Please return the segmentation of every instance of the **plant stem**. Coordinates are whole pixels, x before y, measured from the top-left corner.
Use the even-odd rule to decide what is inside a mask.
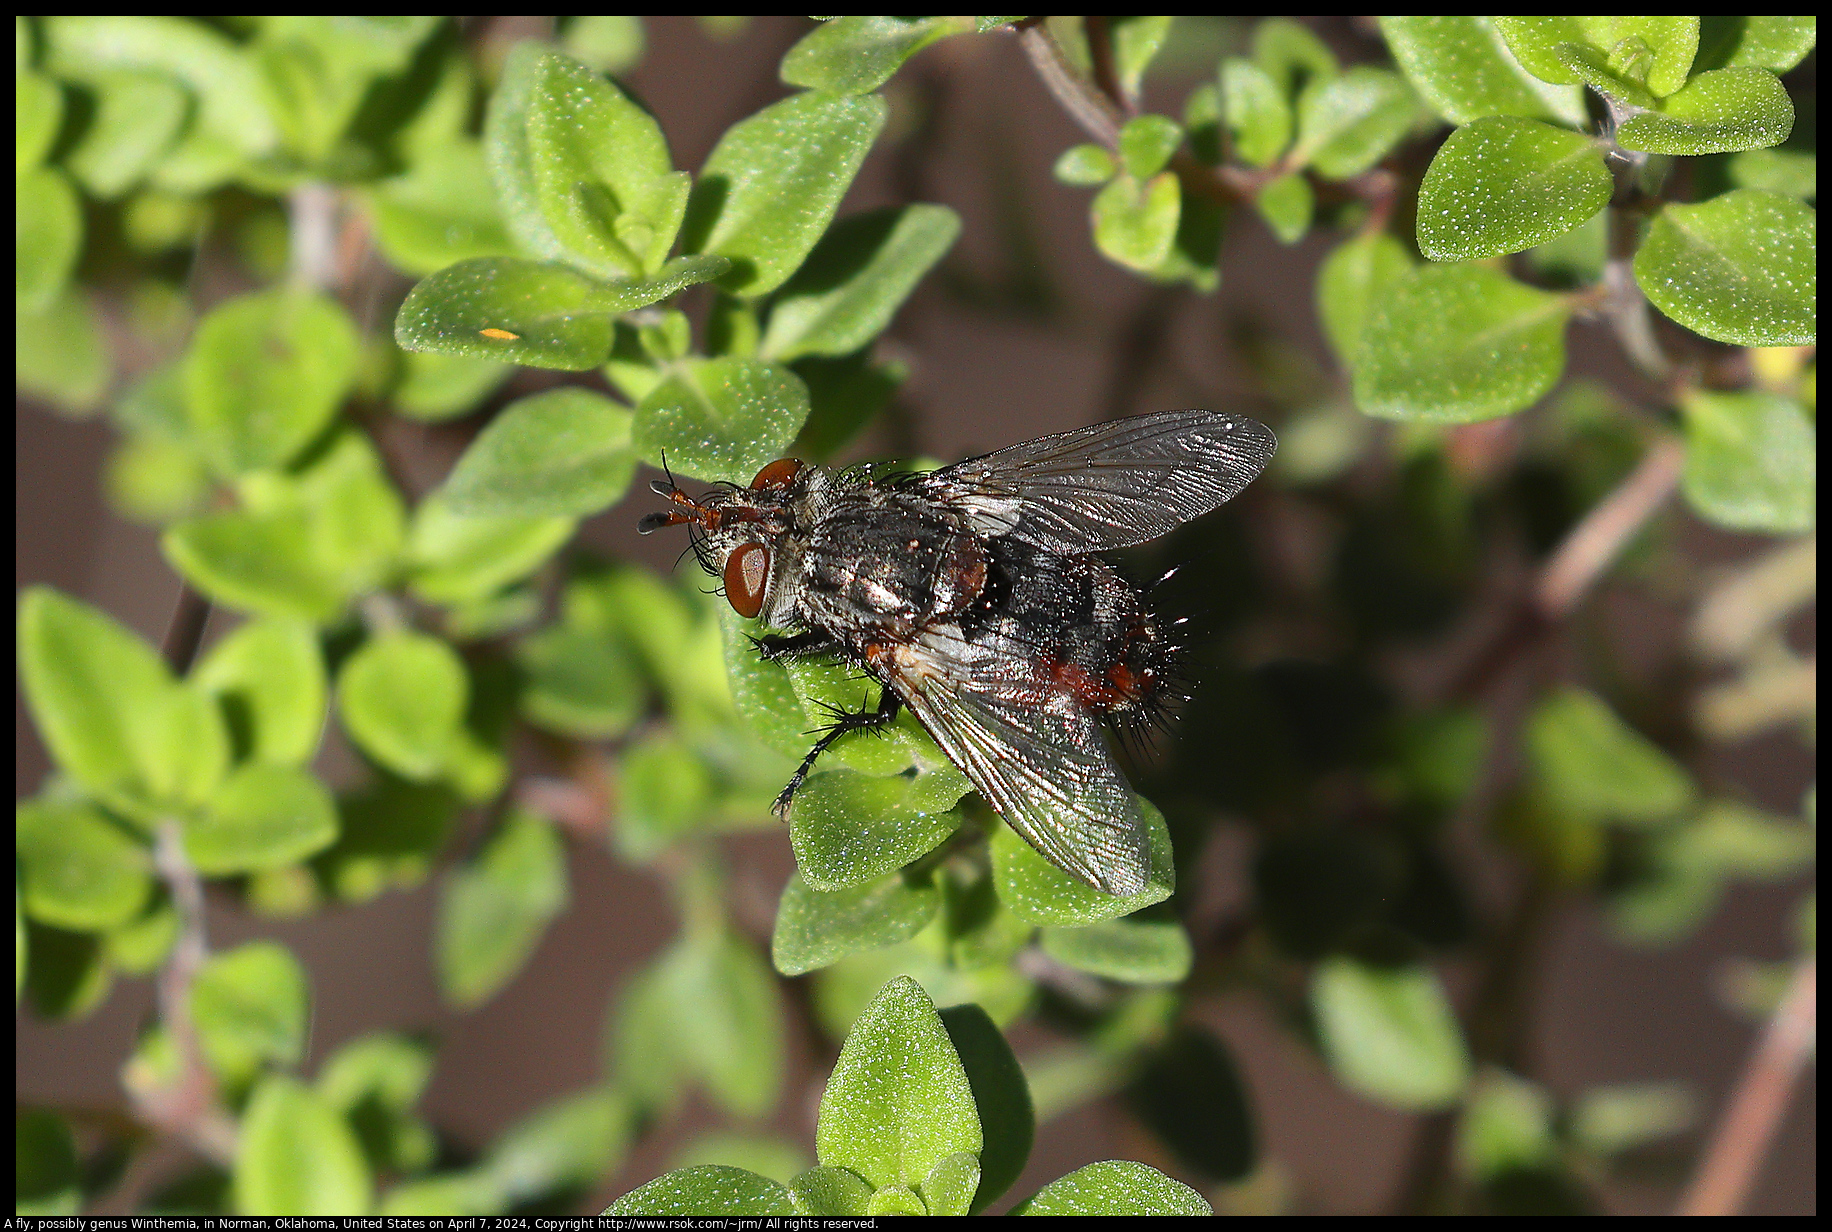
[[[1533,589],[1533,604],[1545,618],[1556,620],[1567,616],[1632,538],[1677,489],[1684,463],[1684,449],[1677,438],[1665,435],[1647,453],[1632,473],[1603,501],[1591,510],[1566,538],[1545,567]]]
[[[212,611],[211,603],[187,583],[181,580],[178,598],[161,644],[162,655],[175,674],[182,676],[187,673],[198,651]]]
[[[160,1018],[171,1037],[178,1060],[178,1073],[168,1086],[135,1092],[150,1122],[186,1140],[199,1153],[225,1167],[234,1162],[237,1128],[216,1102],[216,1081],[203,1057],[188,999],[195,979],[208,956],[203,883],[184,849],[181,826],[175,818],[162,819],[155,834],[154,867],[169,891],[180,921],[179,934],[155,982]]]
[[[1680,1216],[1740,1214],[1806,1064],[1816,1048],[1816,958],[1809,956],[1799,961],[1785,996],[1766,1027],[1738,1083],[1695,1176],[1674,1212]]]

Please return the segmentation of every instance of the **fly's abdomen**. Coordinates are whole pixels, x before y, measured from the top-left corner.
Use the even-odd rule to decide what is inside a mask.
[[[1159,708],[1176,656],[1140,593],[1107,563],[1095,557],[1069,557],[1026,550],[1008,539],[1000,542],[1008,548],[995,568],[996,579],[1009,583],[988,588],[995,601],[988,613],[1006,639],[1025,647],[1032,659],[1031,676],[1047,689],[1072,696],[1079,705],[1122,723],[1145,720]]]

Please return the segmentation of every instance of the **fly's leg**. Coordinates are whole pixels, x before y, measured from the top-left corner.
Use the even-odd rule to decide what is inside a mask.
[[[774,662],[784,658],[837,652],[840,648],[839,641],[823,631],[816,630],[790,636],[770,635],[750,639],[761,657],[766,661]]]
[[[772,811],[780,818],[786,819],[793,796],[806,779],[818,757],[840,737],[852,731],[878,729],[892,722],[901,710],[903,700],[892,688],[884,687],[876,710],[862,709],[857,712],[840,712],[806,756],[772,806]]]

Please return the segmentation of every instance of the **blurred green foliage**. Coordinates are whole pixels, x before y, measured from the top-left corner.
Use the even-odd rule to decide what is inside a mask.
[[[69,1215],[104,1199],[151,1131],[183,1134],[215,1163],[144,1196],[146,1213],[497,1214],[572,1209],[697,1090],[740,1128],[685,1148],[677,1169],[617,1199],[608,1214],[977,1214],[1017,1181],[1038,1122],[1113,1093],[1212,1198],[1273,1175],[1236,1060],[1188,1008],[1225,989],[1261,995],[1348,1091],[1387,1107],[1455,1114],[1432,1210],[1581,1211],[1617,1160],[1690,1126],[1697,1099],[1684,1085],[1597,1088],[1559,1100],[1480,1016],[1459,1015],[1433,964],[1463,955],[1505,986],[1517,937],[1554,890],[1595,901],[1625,942],[1666,945],[1695,931],[1736,880],[1796,880],[1814,861],[1813,800],[1781,817],[1705,770],[1708,745],[1781,729],[1813,742],[1814,668],[1785,632],[1814,595],[1816,234],[1811,17],[1384,17],[1354,53],[1295,19],[836,17],[809,29],[781,60],[785,97],[730,125],[699,169],[677,168],[659,118],[619,80],[646,54],[640,18],[574,18],[511,46],[491,22],[375,17],[189,18],[125,15],[17,18],[17,387],[69,416],[106,413],[120,434],[106,489],[121,514],[150,524],[191,597],[247,618],[197,662],[181,637],[160,653],[91,605],[34,585],[17,608],[26,705],[57,769],[17,810],[16,992],[51,1019],[91,1012],[119,974],[173,986],[121,1071],[140,1129],[85,1126],[53,1109],[18,1110],[17,1211]],[[1287,245],[1323,231],[1329,249],[1307,294],[1339,369],[1325,377],[1280,338],[1240,337],[1283,449],[1250,514],[1327,544],[1294,570],[1227,516],[1135,553],[1137,564],[1200,559],[1163,602],[1196,613],[1179,734],[1141,769],[1153,873],[1142,894],[1117,900],[1059,872],[1003,825],[913,719],[837,743],[800,794],[787,836],[799,866],[764,928],[733,905],[718,836],[771,825],[767,806],[831,709],[873,703],[876,686],[825,660],[759,660],[752,626],[691,585],[571,547],[579,522],[621,501],[643,463],[737,484],[786,453],[826,462],[891,403],[911,364],[878,341],[927,275],[967,304],[1043,305],[1034,238],[1013,229],[1004,290],[951,257],[962,220],[933,202],[840,213],[873,146],[911,140],[896,76],[937,41],[1017,40],[1087,138],[1054,162],[1057,181],[1087,190],[1091,246],[1153,284],[1215,292],[1226,232],[1263,225]],[[312,1009],[308,972],[279,941],[201,949],[201,888],[259,915],[298,915],[437,880],[431,967],[455,1010],[506,994],[568,902],[568,861],[595,842],[669,886],[682,928],[608,1006],[604,1073],[470,1153],[415,1110],[438,1059],[431,1042],[378,1030],[300,1072]],[[1621,494],[1664,481],[1705,524],[1790,540],[1690,590],[1698,668],[1642,679],[1581,615],[1583,684],[1537,669],[1511,714],[1491,686],[1560,636],[1571,610],[1524,599],[1482,656],[1434,686],[1403,688],[1392,664],[1479,624],[1500,559],[1555,571],[1585,535],[1618,535],[1589,566],[1666,595],[1696,575],[1656,499],[1623,528],[1608,520]],[[1208,1213],[1204,1194],[1142,1163],[1086,1165],[1018,1202],[1024,1214]],[[813,1155],[758,1128],[789,1093],[783,977],[799,977],[803,1023],[838,1058],[822,1095]],[[1242,824],[1252,833],[1249,900],[1221,925],[1199,911],[1207,839]],[[1608,336],[1649,382],[1634,391],[1567,379],[1568,337]],[[1529,887],[1512,917],[1482,901],[1462,847],[1488,839],[1512,855]],[[1747,964],[1726,978],[1735,1007],[1772,1008],[1780,969]],[[1024,1018],[1047,1022],[1057,1042],[1019,1059],[999,1031]],[[469,444],[436,486],[422,480],[435,431]],[[329,783],[321,750],[332,721],[358,772]],[[750,38],[743,19],[699,19],[707,38]],[[394,308],[393,329],[362,328],[355,304]],[[1810,894],[1793,945],[1813,951]],[[531,384],[528,367],[583,374]]]

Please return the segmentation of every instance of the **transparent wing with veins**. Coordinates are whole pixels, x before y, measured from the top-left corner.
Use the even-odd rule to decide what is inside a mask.
[[[1038,672],[1024,647],[967,639],[956,625],[937,625],[921,631],[912,642],[887,645],[872,659],[930,734],[1002,818],[1055,865],[1111,895],[1130,896],[1145,889],[1151,867],[1145,825],[1138,802],[1113,762],[1097,719],[1066,690]]]
[[[1126,547],[1152,540],[1228,501],[1263,471],[1277,448],[1272,431],[1251,418],[1202,410],[1182,410],[1145,415],[1044,437],[960,462],[911,481],[916,488],[965,511],[979,532],[990,537],[1009,534],[1048,551],[1074,555]]]

